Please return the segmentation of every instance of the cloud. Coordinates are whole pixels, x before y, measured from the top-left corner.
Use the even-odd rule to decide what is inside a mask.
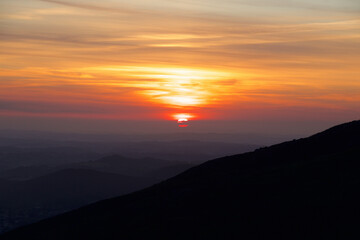
[[[56,100],[43,101],[31,100],[18,100],[0,99],[0,112],[7,113],[17,113],[40,114],[48,114],[49,116],[52,114],[58,115],[61,114],[66,116],[66,114],[75,114],[78,116],[84,115],[84,116],[92,114],[99,116],[104,115],[122,118],[131,118],[135,116],[142,115],[150,114],[154,112],[158,112],[158,109],[154,108],[153,106],[143,105],[122,104],[114,102],[105,104],[100,102],[91,102],[93,103],[79,101],[67,102]]]
[[[142,14],[146,12],[138,10],[126,8],[125,7],[120,9],[118,8],[110,7],[106,7],[95,5],[81,3],[77,3],[76,1],[67,2],[69,1],[51,0],[40,0],[40,1],[57,4],[66,6],[78,8],[95,11],[102,11],[114,13],[129,14]]]
[[[360,10],[360,6],[359,1],[355,0],[329,0],[325,1],[303,0],[230,0],[226,1],[229,2],[246,5],[264,7],[278,7],[282,8],[303,9],[320,11],[345,12],[349,12],[356,13]]]

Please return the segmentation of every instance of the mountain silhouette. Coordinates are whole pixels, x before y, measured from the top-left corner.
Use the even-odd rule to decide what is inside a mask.
[[[71,212],[27,226],[18,229],[3,235],[1,239],[54,239],[217,239],[330,239],[359,239],[360,209],[360,121],[352,121],[332,128],[304,139],[295,140],[256,150],[252,152],[216,159],[192,168],[175,177],[146,189],[127,195],[95,203]]]

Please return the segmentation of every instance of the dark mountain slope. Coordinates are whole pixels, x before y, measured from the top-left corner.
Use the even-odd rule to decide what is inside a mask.
[[[165,167],[151,171],[145,174],[145,178],[146,177],[153,179],[157,179],[158,180],[157,182],[163,181],[169,178],[177,175],[195,166],[194,164],[186,163],[178,163],[178,164],[170,166]]]
[[[249,153],[217,159],[198,166],[160,184],[132,194],[96,203],[88,206],[42,222],[24,227],[4,235],[1,239],[285,239],[359,239],[360,209],[360,121],[355,121],[350,123],[344,124],[307,138],[276,145]]]

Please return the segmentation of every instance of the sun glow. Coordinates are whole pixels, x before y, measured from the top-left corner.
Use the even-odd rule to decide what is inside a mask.
[[[116,85],[126,87],[135,87],[139,89],[138,93],[141,93],[150,101],[163,104],[169,107],[177,108],[202,106],[207,104],[214,93],[214,89],[211,89],[211,85],[223,81],[225,83],[234,78],[232,74],[228,72],[217,70],[201,69],[181,67],[165,66],[104,66],[100,67],[87,68],[86,72],[94,74],[110,74],[113,76],[126,76],[131,78],[129,79],[138,79],[138,81],[126,81],[111,83]],[[140,81],[139,79],[144,79]]]
[[[187,120],[194,118],[194,116],[186,113],[182,113],[180,114],[175,114],[174,113],[173,118],[177,120],[182,119],[189,119]]]
[[[201,104],[203,100],[195,98],[197,97],[182,95],[179,95],[175,96],[166,96],[160,97],[168,103],[173,105],[180,106],[193,106]]]

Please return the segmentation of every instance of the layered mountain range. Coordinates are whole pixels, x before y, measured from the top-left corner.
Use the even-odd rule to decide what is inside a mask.
[[[360,121],[354,121],[340,125],[306,138],[291,141],[259,149],[252,152],[215,159],[192,168],[174,177],[141,191],[95,203],[67,213],[20,228],[2,235],[0,239],[34,239],[38,240],[47,239],[169,239],[312,239],[359,239],[360,207]]]

